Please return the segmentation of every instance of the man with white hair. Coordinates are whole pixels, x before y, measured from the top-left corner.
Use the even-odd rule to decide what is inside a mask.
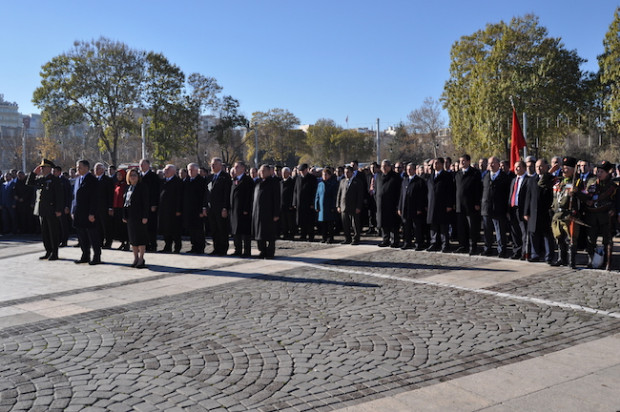
[[[295,221],[295,210],[293,206],[293,198],[295,186],[295,180],[291,175],[291,171],[289,167],[284,167],[282,170],[282,180],[280,181],[281,199],[281,207],[280,232],[284,239],[289,240],[293,240],[296,226]]]
[[[172,246],[174,242],[174,253],[180,253],[181,247],[181,231],[182,223],[181,218],[183,206],[183,192],[182,194],[183,185],[181,180],[177,175],[177,167],[172,164],[168,164],[163,168],[164,178],[161,184],[161,190],[159,194],[158,221],[158,227],[161,235],[163,235],[165,244],[163,249],[158,252],[169,253],[173,251]]]

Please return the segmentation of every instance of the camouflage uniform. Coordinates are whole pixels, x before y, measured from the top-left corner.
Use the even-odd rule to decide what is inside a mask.
[[[552,231],[558,245],[559,251],[558,259],[551,266],[562,266],[567,265],[574,268],[577,248],[576,241],[579,235],[579,224],[574,222],[577,217],[578,201],[571,192],[574,185],[572,177],[556,177],[553,187],[552,220]]]

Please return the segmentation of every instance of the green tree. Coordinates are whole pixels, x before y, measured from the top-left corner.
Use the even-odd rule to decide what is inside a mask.
[[[576,115],[580,102],[580,85],[582,74],[578,66],[584,61],[573,51],[566,50],[559,38],[548,37],[546,28],[539,25],[539,19],[533,15],[513,18],[509,24],[502,21],[496,24],[489,24],[485,29],[468,36],[464,36],[452,46],[451,55],[450,77],[445,85],[443,97],[444,107],[448,110],[454,143],[458,148],[466,150],[473,155],[508,154],[510,133],[509,121],[511,112],[510,97],[513,96],[518,111],[523,111],[537,117],[556,120],[560,115],[569,118]],[[536,130],[542,141],[549,136],[549,130],[542,126]]]
[[[144,52],[131,49],[127,45],[103,37],[90,42],[76,41],[73,48],[68,52],[55,57],[41,68],[41,86],[36,89],[33,96],[33,102],[42,110],[43,122],[55,122],[58,126],[62,126],[86,122],[97,132],[100,151],[108,153],[112,163],[116,164],[118,145],[125,131],[134,129],[136,125],[133,115],[134,108],[139,107],[144,73]]]
[[[144,88],[144,94],[145,114],[148,118],[148,134],[150,142],[154,149],[153,156],[158,162],[163,162],[175,155],[186,152],[188,146],[191,147],[194,128],[192,120],[196,117],[191,108],[186,103],[184,92],[185,76],[179,67],[170,63],[166,57],[161,54],[150,52],[146,57],[146,74]]]
[[[303,159],[311,163],[322,165],[335,165],[339,161],[340,155],[340,149],[337,143],[337,137],[342,132],[342,128],[336,125],[333,119],[319,119],[316,123],[308,128],[307,135],[307,142],[308,152]]]
[[[330,164],[333,166],[345,164],[353,160],[364,161],[370,161],[374,154],[374,137],[370,134],[362,133],[352,129],[348,129],[340,132],[335,138],[334,145],[338,155],[335,162]]]
[[[600,81],[606,88],[606,93],[604,97],[604,108],[609,112],[609,120],[610,130],[616,134],[620,133],[620,6],[615,11],[613,20],[603,41],[604,47],[604,53],[598,57],[600,72]]]
[[[306,147],[305,134],[300,130],[293,129],[300,124],[299,119],[287,110],[278,108],[274,108],[266,112],[256,112],[252,114],[251,124],[258,127],[259,145],[259,163],[266,162],[277,164],[287,164],[291,165],[297,162],[299,158],[299,153],[304,153]],[[254,138],[256,131],[256,129],[246,135],[245,143],[247,150],[248,161],[254,158],[255,150]]]

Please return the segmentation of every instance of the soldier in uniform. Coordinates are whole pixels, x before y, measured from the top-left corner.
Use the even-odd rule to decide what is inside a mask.
[[[553,213],[552,222],[552,231],[558,245],[558,255],[556,260],[550,263],[551,266],[568,266],[575,268],[576,249],[577,249],[576,241],[579,235],[579,225],[575,223],[578,207],[574,194],[578,188],[574,188],[576,183],[575,168],[577,161],[574,157],[564,157],[562,161],[563,174],[554,179],[553,188],[553,198],[552,209]]]
[[[28,177],[26,184],[30,186],[34,186],[36,190],[36,200],[34,210],[34,215],[40,218],[43,242],[46,252],[40,259],[54,260],[58,260],[58,250],[60,242],[60,224],[59,217],[62,215],[64,207],[64,195],[62,186],[58,178],[52,174],[52,169],[56,166],[50,161],[44,158],[42,163],[33,170]]]
[[[598,236],[601,235],[603,244],[606,252],[605,269],[610,270],[611,266],[613,242],[612,234],[613,220],[615,220],[616,210],[615,210],[617,186],[611,179],[614,165],[607,161],[603,161],[596,166],[597,179],[595,183],[587,187],[584,192],[577,192],[578,197],[586,204],[586,223],[590,226],[588,229],[588,239],[587,250],[589,259],[588,263],[588,267],[592,267],[592,260]]]

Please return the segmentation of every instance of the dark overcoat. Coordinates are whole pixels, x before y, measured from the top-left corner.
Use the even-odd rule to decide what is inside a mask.
[[[297,224],[300,225],[310,220],[314,221],[315,216],[315,212],[313,209],[317,187],[318,187],[318,181],[316,177],[308,172],[304,178],[300,174],[296,179],[293,200],[293,205],[297,211]]]
[[[158,229],[162,235],[173,235],[180,232],[179,224],[180,216],[175,215],[180,212],[182,217],[183,205],[183,183],[179,177],[175,175],[168,182],[164,179],[161,184],[161,189],[159,194],[158,219]]]
[[[456,212],[471,216],[480,213],[481,200],[482,196],[482,180],[480,170],[470,166],[466,172],[460,171],[455,173],[454,175],[456,190]],[[474,208],[478,206],[478,211]]]
[[[376,193],[377,215],[377,227],[390,230],[396,227],[400,222],[400,218],[397,213],[402,180],[399,174],[395,173],[393,170],[386,174],[380,173],[376,180]]]
[[[481,215],[493,218],[497,218],[501,216],[506,216],[510,189],[510,179],[506,173],[500,170],[494,180],[491,180],[492,172],[487,173],[482,179],[483,191],[481,205]]]
[[[250,235],[252,227],[252,210],[254,191],[254,182],[252,178],[245,174],[239,179],[235,179],[230,191],[230,217],[231,233],[234,235]]]
[[[455,201],[455,189],[453,176],[445,171],[442,171],[437,177],[435,173],[429,177],[427,181],[428,195],[428,201],[427,224],[449,224],[449,214],[447,208],[454,207]]]
[[[189,229],[203,224],[203,221],[200,215],[204,206],[206,208],[205,197],[206,186],[205,179],[199,175],[192,180],[189,176],[183,183],[183,208],[182,217],[184,228]]]
[[[252,222],[252,236],[257,240],[273,241],[277,238],[279,223],[274,221],[274,217],[279,217],[281,204],[280,195],[280,187],[279,183],[275,178],[269,178],[260,180],[255,184],[254,191]]]
[[[407,175],[402,181],[401,190],[398,209],[403,220],[411,220],[424,214],[426,210],[428,198],[427,192],[428,191],[426,182],[419,176],[415,175],[411,181]]]
[[[527,191],[526,195],[524,215],[529,216],[528,225],[528,232],[538,232],[543,233],[551,229],[551,218],[550,211],[553,200],[553,191],[552,193],[553,177],[551,174],[547,173],[542,176],[537,174],[527,179]]]

